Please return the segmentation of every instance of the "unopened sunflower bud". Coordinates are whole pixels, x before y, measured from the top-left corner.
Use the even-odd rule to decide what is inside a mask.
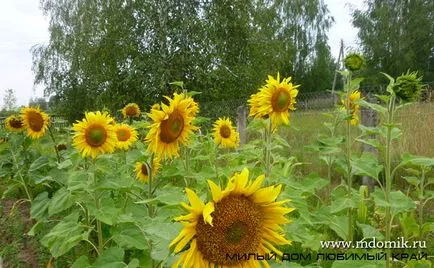
[[[407,71],[407,73],[402,75],[397,78],[393,87],[394,92],[398,98],[405,102],[410,102],[415,101],[419,99],[422,88],[422,76],[417,77],[417,72],[411,72]]]
[[[365,59],[359,54],[355,53],[351,53],[347,55],[344,60],[344,64],[347,69],[351,71],[357,71],[361,69],[365,64]]]

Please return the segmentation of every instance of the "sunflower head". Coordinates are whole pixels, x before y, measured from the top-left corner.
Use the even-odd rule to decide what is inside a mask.
[[[226,257],[237,253],[241,254],[256,253],[262,254],[274,252],[282,256],[282,252],[275,248],[276,245],[290,244],[290,241],[285,238],[280,225],[291,222],[284,216],[295,209],[282,206],[290,200],[276,201],[281,191],[281,185],[276,186],[260,187],[265,177],[263,175],[258,177],[253,182],[249,178],[249,171],[245,169],[240,173],[235,174],[229,181],[224,190],[210,180],[208,182],[211,192],[212,200],[205,203],[191,190],[187,188],[186,193],[190,204],[180,203],[188,212],[189,214],[175,218],[176,221],[184,222],[184,228],[176,238],[171,242],[170,247],[174,246],[174,252],[177,253],[185,249],[174,266],[182,265],[186,267],[226,267],[230,266],[245,267],[258,267],[255,259],[246,260],[232,259]],[[263,260],[265,266],[267,266],[266,260]]]
[[[67,150],[67,145],[65,144],[58,144],[56,147],[57,151],[60,151]]]
[[[361,99],[361,95],[360,91],[356,90],[351,93],[349,97],[349,103],[348,107],[346,104],[346,100],[342,100],[342,105],[341,109],[344,110],[349,110],[351,117],[349,118],[351,125],[358,125],[360,120],[359,121],[359,117],[360,105],[356,102]]]
[[[402,75],[397,78],[392,89],[398,98],[405,102],[411,102],[415,101],[419,99],[422,88],[422,76],[418,77],[418,72],[411,72],[407,71],[407,73]]]
[[[26,107],[21,110],[21,118],[24,126],[27,130],[27,135],[32,138],[35,139],[43,137],[48,127],[49,119],[48,115],[40,110],[39,108]]]
[[[138,138],[137,135],[137,131],[132,127],[127,124],[116,124],[114,128],[114,130],[116,134],[117,140],[116,147],[123,150],[127,150],[136,142]]]
[[[183,94],[174,93],[174,98],[165,97],[169,102],[169,104],[154,105],[148,115],[153,121],[145,140],[149,143],[148,148],[149,151],[154,153],[158,156],[171,158],[179,155],[179,147],[188,143],[189,137],[198,128],[192,123],[198,111],[198,104],[190,97]]]
[[[266,79],[266,85],[259,89],[258,93],[252,95],[249,100],[249,104],[251,107],[249,115],[258,118],[263,118],[270,117],[273,129],[282,124],[289,125],[289,111],[295,110],[296,97],[298,93],[297,88],[301,85],[293,85],[291,81],[291,77],[286,78],[281,81],[280,78],[280,74],[278,73],[276,78],[269,76],[267,81]]]
[[[128,118],[139,117],[141,112],[139,106],[135,103],[129,103],[122,109],[122,113],[124,118]]]
[[[214,127],[213,131],[214,135],[214,140],[216,144],[221,146],[224,148],[237,148],[239,145],[239,134],[235,129],[232,124],[231,120],[228,118],[222,117],[224,118],[220,118],[214,123]]]
[[[143,162],[137,162],[135,166],[136,178],[140,181],[144,183],[148,182],[149,178],[147,166],[147,164]],[[153,160],[152,173],[152,177],[154,178],[161,166],[160,161],[161,160],[157,157],[154,157]]]
[[[99,111],[95,112],[87,112],[84,119],[74,124],[72,128],[75,132],[73,139],[73,146],[81,152],[83,157],[90,156],[95,159],[97,155],[105,153],[112,153],[114,150],[117,142],[117,138],[114,127],[111,123],[113,120],[108,113],[102,113]]]
[[[351,53],[347,55],[344,60],[344,64],[347,69],[351,71],[357,71],[361,69],[365,64],[365,60],[364,57],[357,53]]]
[[[16,132],[20,132],[24,129],[24,125],[22,120],[20,116],[16,115],[12,115],[8,117],[7,117],[5,121],[5,126],[9,131]]]

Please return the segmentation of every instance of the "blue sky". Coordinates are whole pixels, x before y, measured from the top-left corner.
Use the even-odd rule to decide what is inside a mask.
[[[42,87],[34,87],[33,82],[34,76],[31,70],[32,62],[32,57],[30,51],[31,47],[37,44],[43,44],[47,43],[49,39],[48,30],[48,19],[43,16],[42,12],[39,8],[39,0],[3,0],[1,4],[0,17],[0,109],[3,105],[3,97],[6,89],[10,88],[14,89],[18,100],[18,105],[27,105],[30,97],[39,97],[43,95],[43,91]],[[357,31],[352,27],[351,22],[350,10],[353,8],[362,8],[361,0],[324,0],[328,7],[332,15],[335,19],[335,23],[329,31],[329,44],[331,48],[332,55],[338,57],[340,39],[343,39],[346,47],[357,48]]]

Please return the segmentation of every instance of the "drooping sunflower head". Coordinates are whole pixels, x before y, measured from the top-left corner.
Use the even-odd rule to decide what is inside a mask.
[[[265,177],[263,175],[258,177],[252,182],[249,178],[249,171],[245,169],[240,173],[235,174],[229,181],[224,190],[210,180],[208,182],[213,200],[205,204],[193,191],[187,188],[186,192],[190,204],[180,203],[188,212],[186,215],[175,218],[176,221],[184,222],[184,228],[176,238],[171,242],[170,247],[174,246],[174,252],[178,253],[188,246],[184,251],[174,266],[182,265],[186,267],[230,267],[234,266],[241,267],[258,267],[255,259],[245,260],[230,258],[235,254],[254,253],[263,254],[273,252],[283,255],[275,246],[288,244],[292,243],[285,238],[280,225],[291,222],[285,215],[295,209],[282,206],[290,200],[275,201],[281,192],[281,185],[261,188],[261,185]],[[265,267],[268,264],[263,260]]]
[[[365,64],[365,60],[364,57],[357,53],[351,53],[347,55],[344,60],[344,64],[347,69],[351,71],[357,71],[361,69]]]
[[[280,81],[280,74],[278,73],[276,78],[269,76],[267,81],[266,79],[266,85],[259,89],[259,92],[251,96],[249,103],[251,107],[250,113],[249,115],[258,118],[270,117],[273,129],[282,124],[289,125],[289,110],[295,110],[296,97],[298,93],[297,88],[301,85],[293,85],[291,82],[291,76]]]
[[[5,121],[5,126],[9,131],[16,132],[20,132],[24,129],[24,125],[22,120],[20,116],[16,115],[12,115],[8,117],[7,117]]]
[[[136,142],[138,138],[137,135],[137,131],[132,127],[127,124],[116,124],[114,128],[114,130],[116,134],[117,139],[116,148],[122,149],[123,150],[127,150]]]
[[[411,102],[415,101],[419,99],[422,88],[422,76],[418,77],[418,72],[411,72],[407,71],[407,73],[402,75],[397,78],[394,85],[392,89],[398,98],[405,102]]]
[[[136,178],[140,181],[144,183],[148,182],[149,178],[148,171],[146,164],[147,163],[141,162],[137,162],[135,166]],[[161,160],[157,157],[154,157],[153,160],[152,173],[152,177],[154,178],[161,166],[160,161]]]
[[[198,128],[192,124],[198,111],[198,106],[191,97],[186,96],[183,94],[175,94],[173,99],[166,97],[169,101],[168,105],[162,103],[160,106],[154,105],[148,115],[153,121],[145,140],[149,143],[148,148],[149,151],[154,153],[161,158],[167,157],[171,158],[179,155],[179,151],[180,145],[184,145],[188,143],[190,135]]]
[[[214,123],[214,127],[213,131],[214,135],[214,140],[216,144],[221,146],[224,148],[237,148],[239,145],[239,134],[234,128],[230,119],[223,117],[225,118],[220,118]]]
[[[35,139],[43,137],[48,127],[49,119],[48,115],[40,110],[39,108],[26,107],[21,110],[21,118],[24,126],[27,130],[27,135],[32,138]]]
[[[122,113],[124,118],[128,118],[139,117],[141,112],[139,106],[135,103],[129,103],[122,109]]]
[[[62,143],[63,144],[58,144],[56,147],[57,151],[60,151],[67,150],[67,145]]]
[[[117,138],[114,127],[111,123],[113,119],[111,118],[109,114],[98,111],[96,112],[87,112],[84,119],[74,124],[72,129],[76,132],[73,138],[73,146],[81,152],[83,157],[90,156],[95,159],[97,155],[105,153],[112,153],[114,150],[117,142]]]
[[[360,105],[356,102],[361,99],[361,95],[360,91],[356,90],[350,94],[349,99],[349,103],[348,107],[346,104],[346,100],[342,100],[342,105],[341,109],[343,110],[347,110],[348,109],[351,116],[349,119],[352,126],[353,125],[358,125],[360,120],[359,121],[359,117]]]

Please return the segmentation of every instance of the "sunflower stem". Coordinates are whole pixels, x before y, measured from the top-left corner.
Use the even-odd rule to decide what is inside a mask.
[[[19,176],[20,180],[19,183],[22,184],[23,187],[27,196],[28,201],[30,202],[32,201],[32,197],[28,189],[27,184],[25,180],[20,171],[21,169],[18,164],[16,154],[15,154],[13,149],[10,150],[12,155],[14,164],[17,172],[15,173]]]
[[[146,165],[148,176],[148,199],[151,200],[153,196],[153,180],[152,171],[154,167],[152,166],[153,162],[154,155],[152,153],[148,164],[147,162]],[[151,203],[148,203],[148,215],[151,219],[154,215],[153,214],[153,207]]]
[[[390,203],[390,195],[392,182],[391,171],[391,143],[392,139],[391,137],[393,125],[393,114],[395,107],[395,96],[396,95],[392,94],[389,102],[387,114],[387,133],[386,137],[385,160],[385,177],[386,183],[385,196],[386,202]],[[391,210],[390,206],[386,208],[386,213],[385,217],[386,227],[386,236],[385,241],[390,241],[391,235],[391,229],[392,221]],[[386,266],[387,268],[391,267],[390,256],[391,251],[388,247],[386,250],[387,259],[386,260]]]
[[[50,125],[48,125],[48,131],[51,138],[54,144],[54,148],[56,153],[57,158],[57,162],[60,163],[60,157],[59,152],[57,147],[57,143],[56,142]]]
[[[153,180],[152,171],[154,167],[153,166],[154,154],[151,154],[151,156],[148,164],[147,162],[146,165],[148,176],[148,199],[151,200],[153,196]],[[153,207],[151,203],[152,202],[148,203],[148,216],[153,219],[154,215]],[[152,240],[149,240],[149,249],[150,253],[152,251],[152,247],[153,245]],[[153,268],[154,266],[154,261],[151,257],[151,267]]]
[[[103,245],[104,245],[103,241],[102,230],[101,221],[97,219],[96,220],[97,229],[98,243],[98,253],[101,253],[103,250]],[[99,196],[96,200],[96,205],[98,211],[100,208],[100,199]]]
[[[264,131],[264,137],[266,145],[265,152],[265,159],[266,173],[266,177],[269,178],[271,174],[271,131],[272,133],[271,119],[268,119],[267,122],[267,126]]]
[[[184,153],[184,161],[185,175],[184,177],[185,187],[188,187],[190,183],[189,174],[189,153],[188,148],[185,148]]]
[[[346,103],[347,109],[346,114],[347,112],[346,129],[346,140],[347,174],[347,181],[348,197],[350,201],[352,198],[352,178],[351,155],[351,117],[352,117],[351,112],[350,96],[351,92],[351,72],[349,72],[346,83]],[[351,207],[348,210],[348,240],[351,241],[353,240],[353,211]]]

